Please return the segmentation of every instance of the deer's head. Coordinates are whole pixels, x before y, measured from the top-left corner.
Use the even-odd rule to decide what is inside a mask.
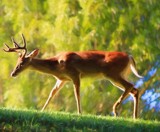
[[[36,49],[34,50],[29,54],[27,55],[26,41],[22,33],[22,37],[23,43],[24,45],[22,47],[20,46],[19,45],[14,39],[13,37],[12,39],[12,43],[13,41],[14,48],[11,48],[6,44],[5,43],[6,49],[3,50],[6,52],[17,52],[19,56],[17,62],[17,63],[14,69],[11,74],[12,77],[15,77],[16,76],[23,71],[28,67],[29,67],[29,65],[33,58],[38,55],[38,51],[40,50]]]

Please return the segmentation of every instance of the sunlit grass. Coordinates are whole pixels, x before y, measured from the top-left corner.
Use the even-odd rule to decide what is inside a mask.
[[[110,131],[114,132],[121,131],[136,131],[141,132],[143,131],[148,132],[146,131],[153,132],[158,132],[160,129],[160,122],[156,121],[152,121],[139,119],[135,120],[132,119],[116,118],[108,116],[85,115],[80,115],[62,112],[42,112],[34,110],[24,110],[0,108],[0,130],[15,131]]]

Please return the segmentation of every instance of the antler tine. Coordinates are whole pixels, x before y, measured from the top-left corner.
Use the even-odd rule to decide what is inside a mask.
[[[25,50],[24,55],[25,56],[27,52],[26,45],[26,41],[24,35],[23,34],[21,35],[23,42],[24,45],[23,48]]]
[[[11,39],[15,47],[16,48],[20,47],[13,37],[11,37]]]
[[[7,51],[6,49],[2,49],[6,52],[9,52],[9,46],[8,45],[4,43],[4,44],[7,48]]]
[[[24,45],[23,47],[26,49],[26,41],[24,35],[22,33],[21,37],[22,35],[22,38]]]
[[[5,43],[4,44],[9,50],[10,47]]]
[[[2,49],[6,52],[17,52],[15,48],[10,48],[7,44],[3,44],[8,48],[6,49]]]

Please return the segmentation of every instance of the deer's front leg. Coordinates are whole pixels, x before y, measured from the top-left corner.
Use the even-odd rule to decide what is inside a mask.
[[[65,82],[60,80],[57,80],[56,84],[55,85],[52,89],[46,102],[41,111],[42,111],[46,108],[50,101],[52,97],[56,96],[55,95],[63,85]]]
[[[81,114],[81,108],[80,95],[80,81],[79,77],[74,78],[74,82],[73,80],[74,86],[74,92],[77,105],[77,108],[78,114]]]

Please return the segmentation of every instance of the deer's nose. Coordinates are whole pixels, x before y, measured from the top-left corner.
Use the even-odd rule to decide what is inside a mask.
[[[11,77],[16,77],[17,74],[13,71],[11,74]]]

